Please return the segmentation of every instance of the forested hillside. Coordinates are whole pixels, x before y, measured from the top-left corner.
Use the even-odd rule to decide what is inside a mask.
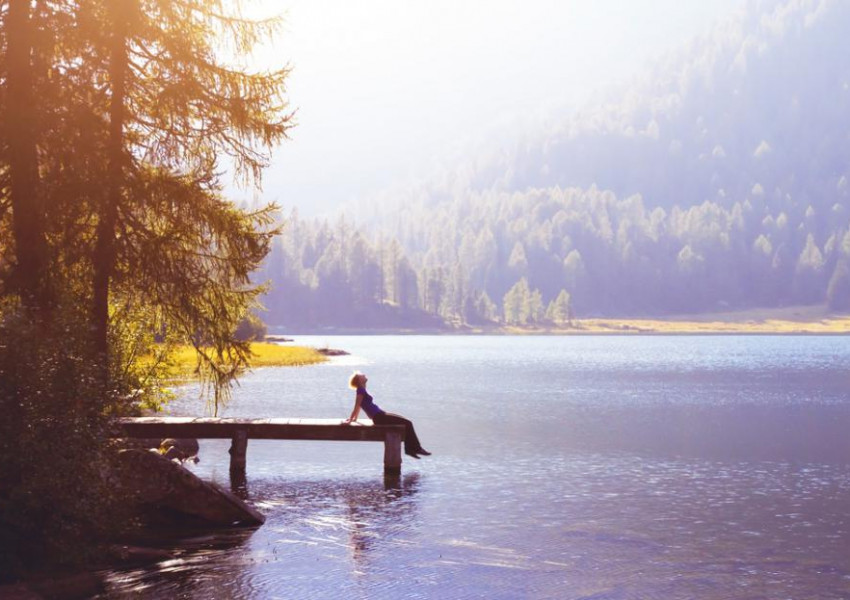
[[[850,54],[850,2],[796,1],[752,3],[747,11],[659,65],[614,103],[591,107],[552,130],[529,136],[512,150],[478,158],[454,169],[439,181],[396,197],[392,208],[383,206],[367,232],[344,220],[331,224],[290,218],[265,270],[274,285],[266,300],[272,325],[420,326],[428,324],[568,322],[572,315],[659,315],[731,308],[827,302],[836,310],[850,309],[850,63],[843,59]]]

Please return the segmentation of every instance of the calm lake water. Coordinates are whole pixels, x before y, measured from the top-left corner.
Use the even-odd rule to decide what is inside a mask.
[[[406,459],[399,485],[384,485],[381,443],[250,441],[248,448],[248,496],[268,517],[262,528],[182,541],[185,555],[152,568],[110,572],[110,598],[292,598],[683,599],[850,599],[850,344],[846,337],[596,337],[302,336],[295,343],[340,348],[353,353],[317,367],[260,369],[245,378],[222,416],[346,418],[354,400],[346,381],[355,368],[369,374],[369,390],[382,408],[411,417],[431,458]],[[228,486],[228,441],[205,441],[195,472]],[[188,388],[171,410],[176,414],[204,414],[196,389]]]

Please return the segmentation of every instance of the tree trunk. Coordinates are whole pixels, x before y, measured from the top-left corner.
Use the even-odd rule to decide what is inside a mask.
[[[94,349],[98,357],[102,380],[107,390],[110,357],[108,338],[110,285],[113,274],[116,257],[115,246],[115,234],[118,210],[124,184],[124,132],[126,81],[128,62],[126,35],[126,15],[122,15],[120,6],[113,11],[113,34],[110,51],[109,73],[112,92],[110,100],[107,181],[99,212],[94,260],[93,293],[93,315]]]
[[[10,195],[13,214],[13,234],[15,245],[15,264],[12,277],[12,286],[19,293],[24,306],[42,317],[48,316],[52,306],[48,269],[48,257],[43,200],[39,189],[38,162],[36,144],[36,112],[33,100],[33,69],[32,62],[34,29],[29,0],[10,0],[7,16],[7,93],[6,122],[7,148],[10,172]]]

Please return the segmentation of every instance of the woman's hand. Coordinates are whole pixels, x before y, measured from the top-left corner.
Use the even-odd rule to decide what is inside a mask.
[[[355,399],[355,404],[350,414],[349,418],[344,421],[343,420],[343,424],[350,424],[357,421],[357,417],[359,416],[361,401],[361,397],[359,393]]]

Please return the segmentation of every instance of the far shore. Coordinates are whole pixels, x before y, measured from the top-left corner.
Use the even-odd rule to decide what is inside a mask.
[[[551,328],[539,332],[553,334],[576,335],[586,334],[595,335],[628,334],[668,335],[850,335],[850,314],[832,314],[823,306],[805,306],[770,309],[758,309],[672,316],[664,318],[593,318],[578,320],[573,328]],[[535,333],[527,328],[514,331],[506,327],[505,333]]]
[[[520,326],[490,325],[440,329],[362,328],[302,328],[284,329],[287,335],[538,335],[846,335],[850,334],[850,314],[831,313],[824,305],[745,310],[658,317],[581,318],[574,320],[572,326]],[[276,330],[285,328],[270,328]]]

